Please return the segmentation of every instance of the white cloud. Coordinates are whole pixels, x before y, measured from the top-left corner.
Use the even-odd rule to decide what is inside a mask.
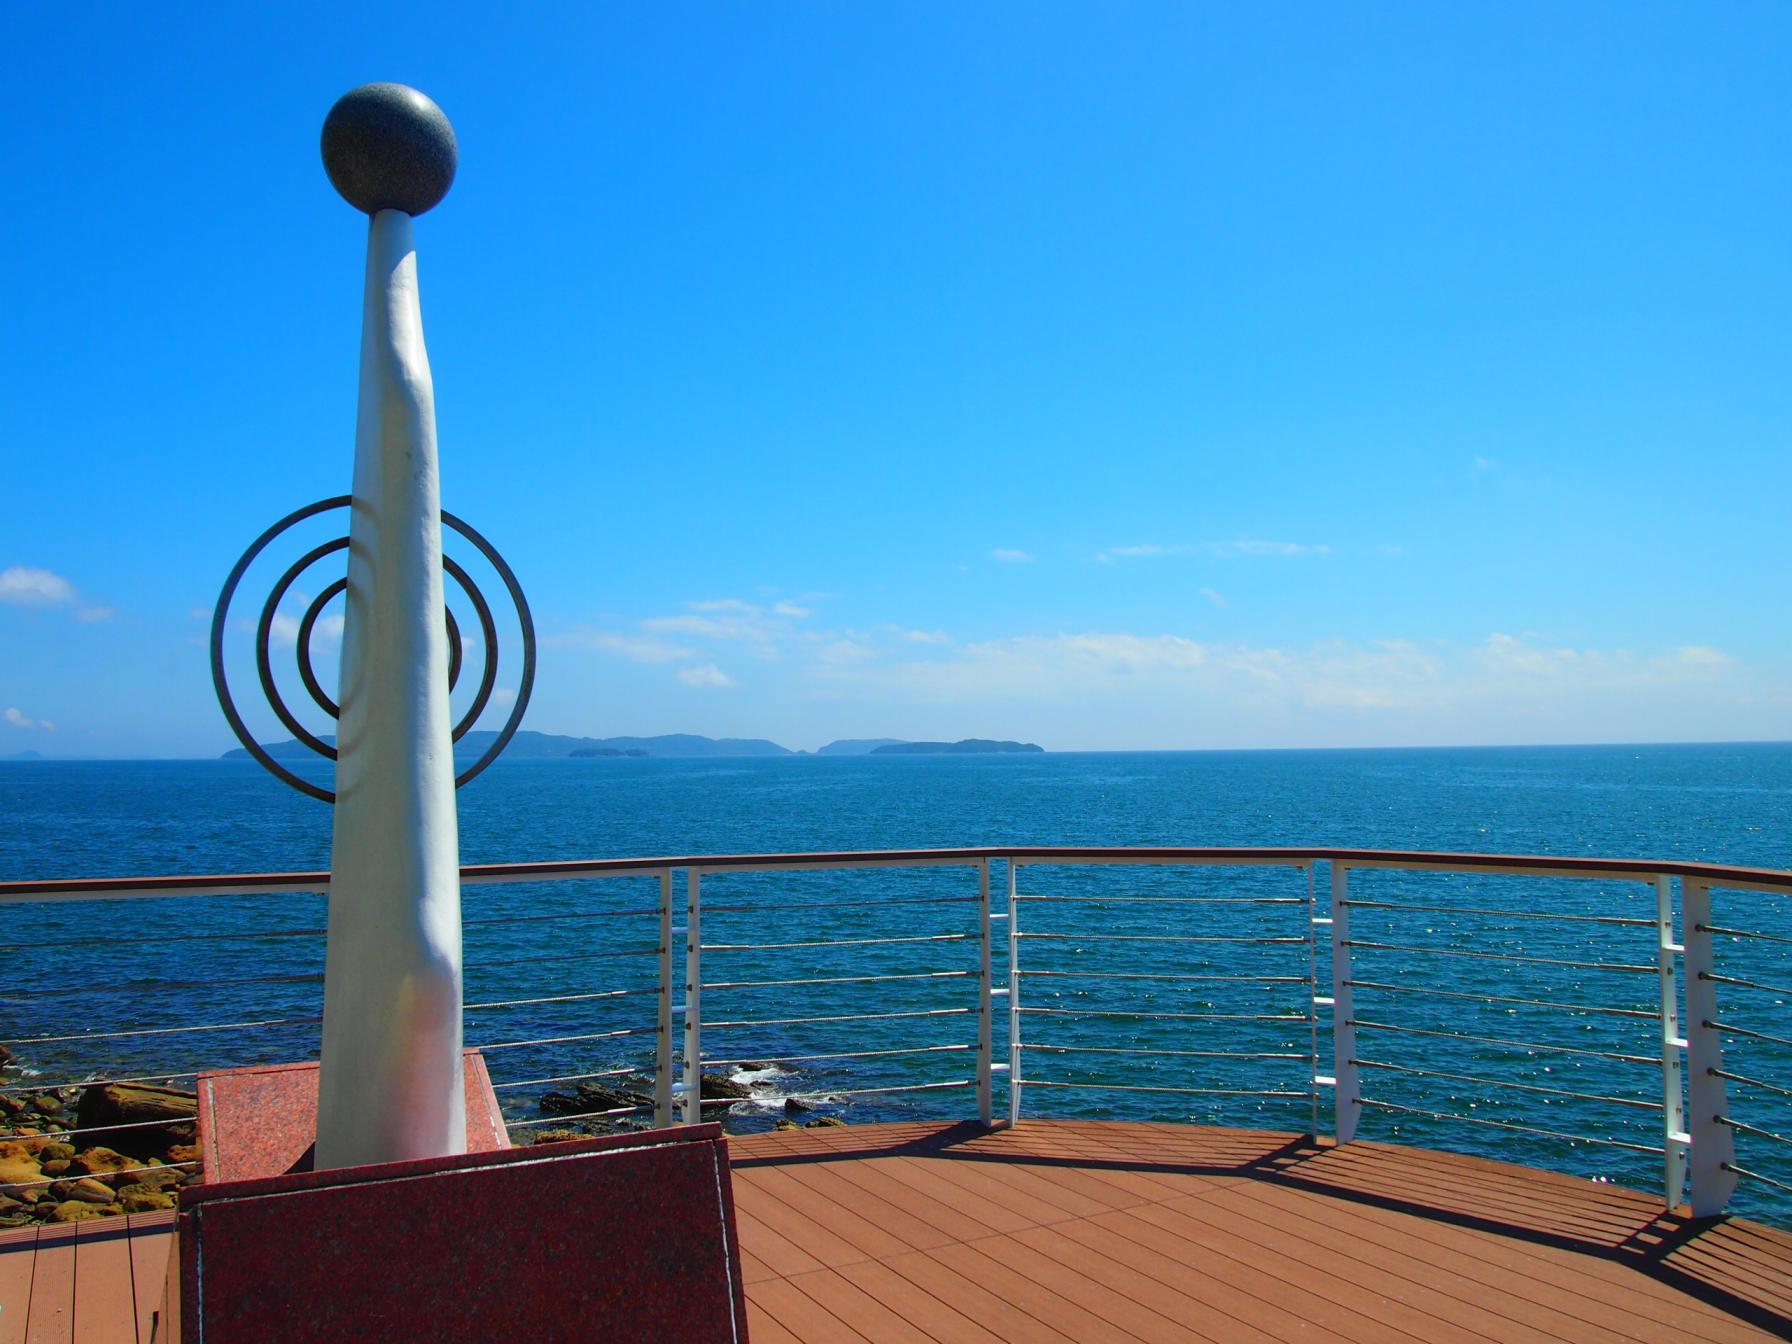
[[[543,645],[550,648],[587,649],[613,654],[635,662],[648,663],[674,662],[699,656],[694,649],[650,636],[579,628],[546,636],[542,640]]]
[[[735,686],[737,682],[713,663],[708,663],[678,669],[676,675],[679,681],[688,686],[711,688],[726,688]]]
[[[789,601],[781,601],[774,604],[772,610],[776,615],[792,619],[804,619],[814,614],[812,609]]]
[[[15,707],[8,707],[0,714],[0,718],[9,725],[20,729],[33,730],[54,731],[55,724],[48,720],[34,720]]]
[[[48,570],[20,565],[14,565],[0,571],[0,602],[16,605],[33,606],[50,606],[71,603],[77,598],[75,588],[68,580]]]
[[[1221,594],[1211,587],[1203,587],[1198,590],[1198,595],[1205,598],[1216,607],[1224,607],[1228,605],[1227,601]]]
[[[1212,541],[1201,543],[1142,543],[1108,548],[1095,556],[1096,561],[1107,563],[1123,560],[1209,556],[1222,559],[1259,556],[1282,557],[1326,556],[1332,553],[1328,544],[1300,543],[1250,539],[1228,541]]]
[[[118,613],[115,607],[97,604],[80,604],[78,591],[69,580],[46,569],[14,564],[0,571],[0,603],[22,606],[45,607],[74,606],[77,618],[88,623],[114,618]]]
[[[990,556],[997,561],[1005,564],[1026,563],[1033,562],[1036,557],[1027,551],[1011,548],[995,548],[990,551]]]
[[[1331,549],[1330,545],[1285,542],[1254,539],[1245,539],[1226,542],[1213,542],[1208,544],[1208,551],[1217,557],[1224,558],[1256,556],[1296,557],[1330,555]]]

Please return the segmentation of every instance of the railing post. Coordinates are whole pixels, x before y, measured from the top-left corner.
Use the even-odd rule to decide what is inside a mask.
[[[1722,1214],[1737,1183],[1733,1133],[1724,1122],[1728,1117],[1727,1084],[1718,1072],[1722,1069],[1722,1044],[1715,984],[1709,977],[1715,972],[1713,943],[1709,928],[1711,920],[1710,888],[1708,883],[1682,878],[1682,906],[1687,1043],[1691,1208],[1694,1217],[1713,1217]]]
[[[1349,936],[1348,893],[1348,865],[1333,859],[1331,866],[1331,963],[1333,995],[1334,1093],[1334,1126],[1337,1142],[1346,1143],[1354,1138],[1361,1110],[1361,1095],[1357,1064]]]
[[[1688,1043],[1681,1035],[1678,1007],[1679,988],[1676,973],[1676,954],[1684,950],[1674,937],[1671,879],[1659,873],[1655,879],[1658,974],[1661,1075],[1663,1110],[1664,1200],[1670,1210],[1681,1202],[1684,1193],[1689,1141],[1684,1104],[1682,1053]]]
[[[685,932],[685,985],[683,1035],[682,1108],[683,1123],[698,1124],[701,1118],[701,988],[702,984],[700,894],[701,870],[692,867],[688,872],[688,891]]]
[[[672,1038],[671,1029],[674,986],[672,941],[673,933],[673,886],[671,869],[662,869],[659,874],[659,942],[656,1051],[654,1081],[654,1123],[656,1128],[669,1127],[673,1122]]]
[[[1007,919],[1009,944],[1008,971],[1009,1039],[1009,1126],[1017,1124],[1020,1117],[1022,1088],[1021,989],[1019,970],[1020,939],[1018,925],[1017,875],[1020,865],[1011,855],[1007,863],[1008,874]]]
[[[1320,1081],[1317,1043],[1320,1000],[1318,992],[1317,961],[1317,929],[1315,901],[1315,877],[1312,860],[1304,862],[1305,892],[1303,911],[1306,948],[1307,1012],[1309,1035],[1309,1086],[1310,1104],[1309,1137],[1317,1139],[1318,1134],[1319,1093]]]
[[[980,1122],[986,1129],[993,1125],[992,1068],[993,1060],[992,935],[988,858],[978,862],[979,896],[979,1002],[977,1062],[977,1096]]]

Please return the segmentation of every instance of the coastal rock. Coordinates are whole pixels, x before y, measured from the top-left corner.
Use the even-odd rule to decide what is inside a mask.
[[[536,1132],[531,1141],[531,1146],[577,1140],[588,1136],[571,1129],[550,1129]]]
[[[545,1114],[569,1116],[652,1105],[652,1098],[646,1094],[630,1090],[620,1090],[589,1084],[581,1084],[572,1093],[550,1092],[542,1096],[539,1103],[541,1109]]]
[[[196,1163],[200,1161],[200,1150],[196,1144],[188,1143],[178,1143],[167,1147],[165,1154],[165,1160],[169,1163]]]
[[[15,1117],[24,1113],[27,1108],[26,1104],[21,1098],[8,1094],[0,1094],[0,1113],[9,1117]]]
[[[53,1116],[60,1114],[64,1105],[62,1098],[53,1092],[35,1093],[31,1098],[31,1103],[40,1115]]]
[[[70,1223],[92,1218],[113,1216],[123,1212],[122,1206],[117,1204],[100,1205],[76,1200],[71,1200],[57,1204],[50,1213],[49,1220],[58,1223]]]
[[[131,1084],[105,1084],[84,1088],[77,1103],[75,1127],[89,1143],[99,1139],[112,1149],[146,1160],[158,1159],[170,1144],[190,1144],[196,1133],[197,1094],[169,1088]],[[109,1126],[137,1126],[110,1130]]]
[[[785,1099],[783,1109],[787,1115],[795,1115],[811,1111],[813,1106],[793,1096]]]
[[[62,1201],[73,1200],[99,1204],[112,1203],[116,1195],[112,1188],[101,1181],[86,1176],[76,1179],[60,1180],[51,1185],[51,1192]]]
[[[143,1213],[158,1210],[173,1209],[176,1205],[175,1198],[159,1191],[139,1190],[134,1186],[131,1193],[120,1192],[119,1202],[125,1213]]]
[[[44,1174],[38,1162],[26,1155],[8,1156],[0,1153],[0,1195],[21,1195],[34,1183],[44,1180]],[[4,1144],[0,1148],[12,1148],[18,1145]]]
[[[718,1074],[704,1074],[700,1076],[699,1093],[700,1100],[735,1100],[748,1099],[753,1095],[749,1086]]]
[[[779,1118],[774,1125],[774,1131],[796,1131],[803,1127],[796,1122],[788,1119]]]
[[[15,1061],[15,1057],[10,1048],[3,1044],[0,1044],[0,1070],[12,1065]]]
[[[143,1166],[141,1162],[109,1148],[96,1146],[81,1151],[73,1160],[71,1170],[76,1169],[82,1174],[97,1176],[127,1171]]]
[[[45,1176],[60,1177],[69,1173],[73,1165],[70,1159],[58,1158],[45,1161],[41,1164],[41,1171]]]
[[[847,1122],[837,1117],[831,1116],[822,1116],[803,1122],[802,1128],[809,1129],[840,1127],[845,1127]]]
[[[127,1188],[138,1188],[157,1191],[179,1186],[186,1177],[187,1173],[178,1170],[162,1169],[160,1170],[142,1170],[129,1173],[129,1184],[119,1186],[121,1194]]]

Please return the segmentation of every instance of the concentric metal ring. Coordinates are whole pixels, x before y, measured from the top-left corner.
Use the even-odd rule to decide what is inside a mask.
[[[299,776],[276,760],[249,732],[233,702],[224,668],[223,641],[230,604],[248,566],[282,533],[310,517],[352,504],[352,496],[336,496],[296,510],[267,529],[246,550],[227,578],[214,613],[211,635],[211,670],[220,705],[235,735],[252,757],[278,778],[311,797],[334,803],[335,793]],[[536,643],[531,611],[513,572],[489,541],[470,525],[444,509],[442,522],[471,541],[498,574],[514,604],[522,633],[523,665],[516,698],[507,721],[487,751],[455,779],[457,788],[487,768],[506,747],[520,725],[532,692],[536,661]],[[325,758],[336,759],[336,749],[304,728],[285,703],[274,680],[270,652],[272,624],[281,601],[298,577],[321,558],[349,547],[349,538],[342,537],[315,547],[286,570],[264,603],[257,629],[256,654],[258,676],[271,708],[296,739]],[[445,554],[442,566],[469,598],[479,621],[484,650],[482,676],[472,703],[451,732],[454,742],[464,737],[488,706],[495,687],[499,657],[495,620],[482,592],[463,567]],[[308,606],[299,624],[295,653],[301,679],[315,704],[335,718],[340,707],[324,692],[311,663],[310,641],[327,602],[347,589],[347,579],[338,579],[326,587]],[[449,690],[458,683],[463,661],[460,630],[451,610],[444,608],[450,644]]]

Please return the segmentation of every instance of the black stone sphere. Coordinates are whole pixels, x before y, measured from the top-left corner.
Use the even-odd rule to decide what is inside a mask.
[[[326,172],[338,192],[352,205],[371,216],[383,209],[397,209],[415,217],[442,201],[454,179],[459,151],[451,124],[436,103],[416,89],[394,83],[373,83],[356,88],[339,99],[326,117],[320,144]]]

